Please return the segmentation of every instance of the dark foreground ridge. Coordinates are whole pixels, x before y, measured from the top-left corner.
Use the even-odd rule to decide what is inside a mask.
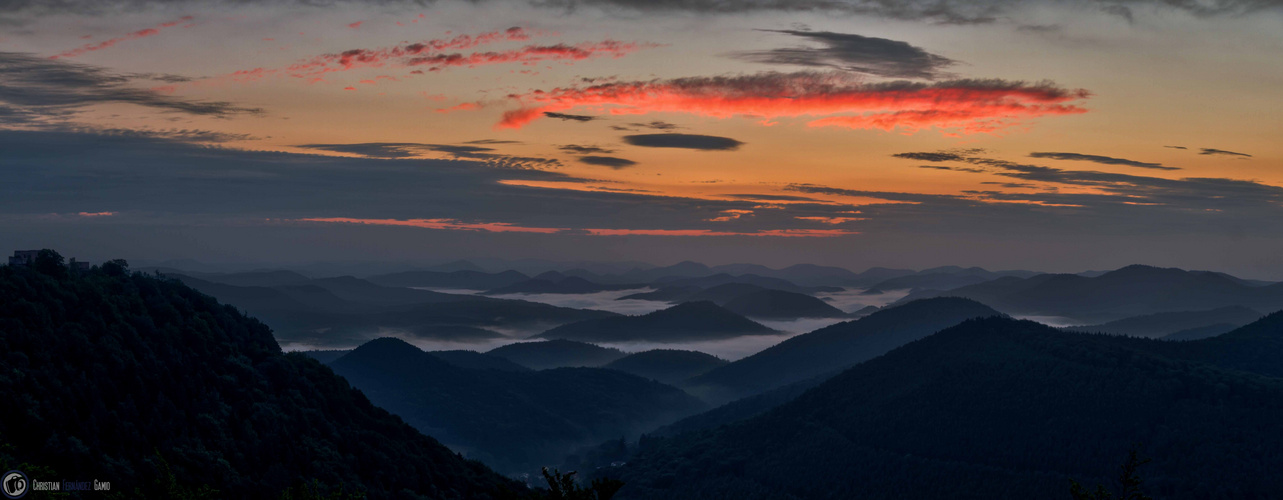
[[[361,492],[368,498],[442,498],[473,499],[521,498],[530,495],[524,487],[497,475],[478,462],[468,461],[381,409],[319,362],[300,354],[283,355],[267,326],[178,282],[129,273],[123,261],[113,261],[86,271],[70,271],[55,253],[45,251],[32,268],[0,267],[0,398],[6,408],[0,412],[0,463],[5,469],[24,468],[39,480],[104,480],[124,498],[252,498],[280,498],[287,488],[319,483],[321,492]]]
[[[1143,468],[1145,493],[1160,499],[1277,498],[1283,495],[1283,480],[1274,467],[1283,460],[1283,435],[1277,430],[1283,412],[1283,314],[1279,312],[1219,337],[1200,341],[1178,342],[1065,332],[1033,322],[994,317],[967,321],[851,368],[780,407],[741,422],[669,438],[643,440],[641,452],[613,473],[627,482],[620,496],[632,499],[747,499],[814,498],[919,499],[1068,498],[1072,479],[1085,484],[1108,484],[1129,449],[1139,442],[1153,462]]]

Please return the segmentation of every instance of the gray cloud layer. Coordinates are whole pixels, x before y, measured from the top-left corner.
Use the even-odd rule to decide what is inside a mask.
[[[486,3],[518,2],[568,12],[587,7],[597,7],[647,13],[686,12],[704,14],[732,14],[773,11],[786,12],[814,12],[869,15],[893,19],[922,21],[945,24],[979,24],[995,22],[1026,2],[1011,0],[473,0]],[[112,13],[159,7],[266,5],[319,7],[336,6],[371,5],[383,8],[418,8],[439,2],[431,0],[0,0],[0,13],[31,15],[63,14]],[[1283,7],[1281,0],[1040,0],[1044,4],[1055,4],[1078,8],[1088,6],[1130,19],[1135,7],[1162,7],[1198,16],[1241,15]]]
[[[114,73],[97,66],[47,59],[24,53],[0,52],[0,123],[23,124],[67,119],[87,107],[102,104],[131,104],[163,111],[205,116],[224,117],[239,114],[255,114],[261,111],[224,102],[187,100],[168,96],[154,91],[132,86],[134,80],[151,79],[148,75],[127,75]]]
[[[943,75],[942,69],[956,62],[948,58],[930,53],[923,49],[901,41],[852,34],[790,30],[769,30],[820,43],[822,47],[803,47],[781,48],[763,51],[734,52],[733,57],[760,63],[795,65],[817,67],[827,67],[891,78],[933,79]]]

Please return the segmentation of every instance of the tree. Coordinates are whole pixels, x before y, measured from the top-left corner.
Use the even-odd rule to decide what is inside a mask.
[[[544,466],[542,473],[548,484],[550,492],[546,499],[551,500],[610,500],[625,483],[616,479],[600,478],[592,480],[589,489],[581,488],[575,480],[576,470],[563,474],[556,469],[551,472]]]
[[[48,249],[41,249],[34,260],[33,266],[35,270],[43,274],[57,278],[63,278],[67,276],[68,272],[64,263],[64,259],[58,252]]]
[[[1118,480],[1120,489],[1117,496],[1110,492],[1102,485],[1098,484],[1096,489],[1090,492],[1075,480],[1071,483],[1071,494],[1074,500],[1154,500],[1149,496],[1144,494],[1140,489],[1143,482],[1137,472],[1140,467],[1150,462],[1150,458],[1141,458],[1137,446],[1133,446],[1129,451],[1128,459],[1120,468]]]

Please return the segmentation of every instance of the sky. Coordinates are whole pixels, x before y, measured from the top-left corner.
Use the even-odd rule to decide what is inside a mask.
[[[209,262],[436,261],[470,257],[728,263],[927,267],[946,264],[1061,271],[1114,268],[1133,263],[1228,271],[1248,277],[1283,280],[1283,63],[1283,2],[1276,0],[907,0],[436,0],[222,0],[0,0],[0,248],[55,248],[80,258],[191,259]]]

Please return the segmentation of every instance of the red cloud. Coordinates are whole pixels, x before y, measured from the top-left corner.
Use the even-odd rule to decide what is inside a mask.
[[[285,72],[294,77],[308,77],[330,72],[343,71],[366,67],[381,67],[391,60],[406,58],[435,53],[447,50],[457,50],[473,48],[480,45],[505,41],[528,41],[532,35],[521,27],[513,27],[506,30],[472,35],[459,35],[452,38],[427,40],[422,42],[372,49],[354,49],[338,53],[320,55],[285,68]]]
[[[86,53],[104,49],[111,47],[121,42],[131,40],[153,36],[159,34],[161,29],[172,27],[192,20],[193,16],[185,16],[174,21],[163,23],[154,28],[149,28],[141,30],[119,37],[93,44],[88,44],[78,48],[69,50],[59,54],[49,57],[52,59],[75,57]]]
[[[357,22],[351,23],[347,25],[349,28],[356,29],[360,27],[363,23],[363,21],[359,21]]]
[[[523,108],[505,113],[499,128],[520,128],[550,111],[557,112],[579,107],[609,108],[611,114],[642,114],[658,112],[678,112],[718,118],[742,116],[764,121],[794,117],[817,117],[809,125],[891,130],[898,128],[910,132],[926,128],[956,129],[961,133],[994,132],[1032,117],[1086,113],[1076,102],[1091,96],[1087,91],[1065,89],[1050,82],[1030,83],[1001,80],[956,80],[933,83],[904,82],[864,83],[859,77],[840,72],[811,72],[783,73],[770,72],[751,75],[685,78],[634,82],[614,82],[584,87],[559,88],[509,96],[524,104]]]

